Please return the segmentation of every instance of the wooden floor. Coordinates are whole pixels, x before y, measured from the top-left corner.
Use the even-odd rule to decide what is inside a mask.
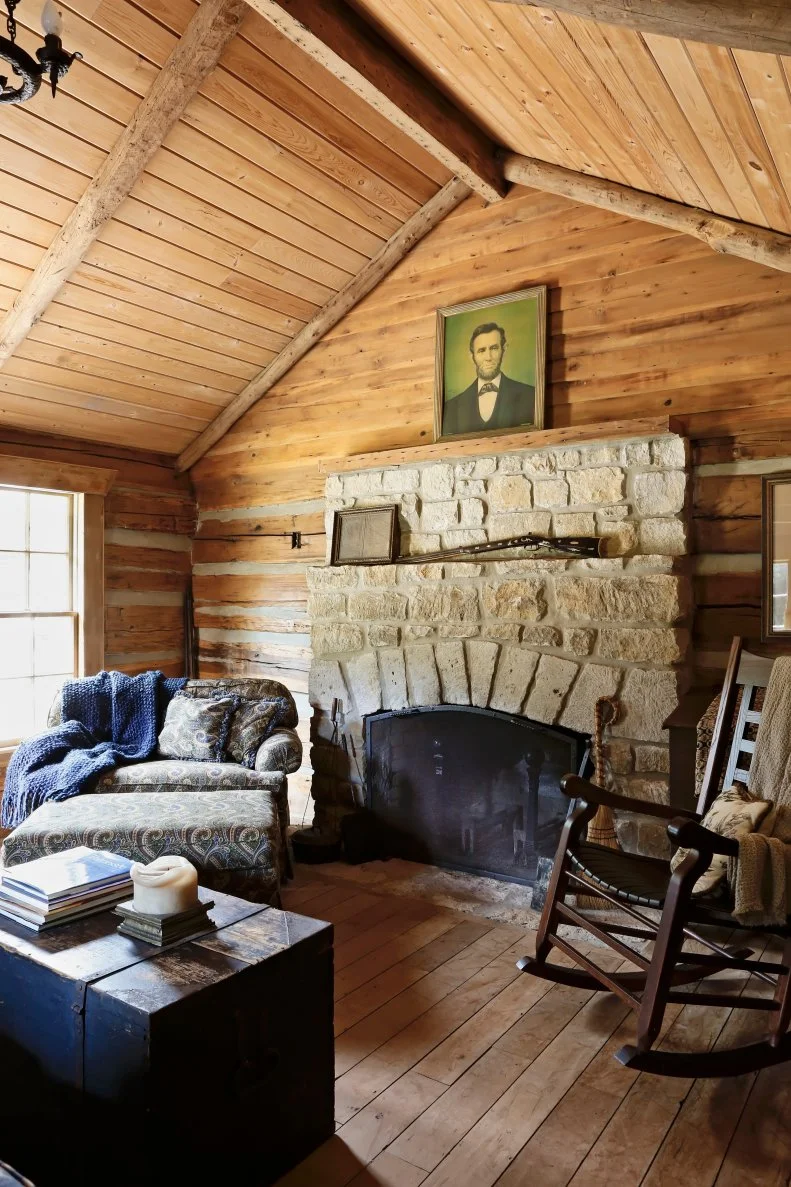
[[[336,984],[336,1135],[279,1183],[279,1187],[494,1187],[677,1187],[785,1187],[791,1174],[791,1065],[725,1081],[668,1080],[628,1072],[612,1055],[634,1032],[627,1009],[615,998],[547,984],[516,972],[515,959],[533,949],[533,932],[403,898],[376,894],[301,866],[297,879],[283,894],[285,907],[335,924]],[[766,1017],[743,1011],[675,1005],[666,1020],[665,1044],[678,1050],[747,1042]],[[741,993],[749,983],[731,976],[728,992]],[[598,948],[602,964],[610,954]]]

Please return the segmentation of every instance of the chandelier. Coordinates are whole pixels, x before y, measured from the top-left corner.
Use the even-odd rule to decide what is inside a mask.
[[[9,37],[0,36],[0,61],[6,61],[21,81],[18,86],[9,85],[8,77],[0,75],[0,103],[20,104],[34,97],[38,91],[44,77],[48,78],[54,98],[58,82],[66,73],[74,60],[83,58],[80,53],[68,54],[63,48],[61,40],[62,19],[52,0],[46,0],[42,13],[41,21],[44,34],[44,45],[36,51],[37,61],[16,43],[17,26],[13,14],[20,0],[4,0],[7,16],[6,23]]]

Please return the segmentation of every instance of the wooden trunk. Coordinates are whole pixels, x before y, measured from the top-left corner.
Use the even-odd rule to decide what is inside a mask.
[[[211,1183],[247,1180],[268,1185],[333,1133],[332,926],[215,893],[217,931],[160,949],[116,934],[117,917],[108,912],[37,936],[7,921],[0,934],[0,1056],[3,1068],[0,1116],[0,1155],[42,1186],[70,1184]]]

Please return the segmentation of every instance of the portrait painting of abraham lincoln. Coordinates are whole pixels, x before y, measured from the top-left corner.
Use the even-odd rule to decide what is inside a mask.
[[[435,440],[543,428],[546,318],[546,287],[541,286],[517,292],[437,310],[437,349],[435,391]]]

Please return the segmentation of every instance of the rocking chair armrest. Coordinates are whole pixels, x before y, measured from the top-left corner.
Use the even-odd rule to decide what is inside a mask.
[[[737,856],[739,851],[738,841],[734,838],[722,836],[706,828],[696,821],[680,818],[670,822],[667,828],[667,832],[671,842],[685,849],[692,849],[707,854],[721,854],[727,856]]]
[[[561,781],[561,790],[569,799],[577,799],[618,810],[661,818],[670,821],[680,818],[691,823],[697,822],[698,818],[696,813],[671,806],[621,795],[601,788],[587,780],[574,775],[567,775]]]

